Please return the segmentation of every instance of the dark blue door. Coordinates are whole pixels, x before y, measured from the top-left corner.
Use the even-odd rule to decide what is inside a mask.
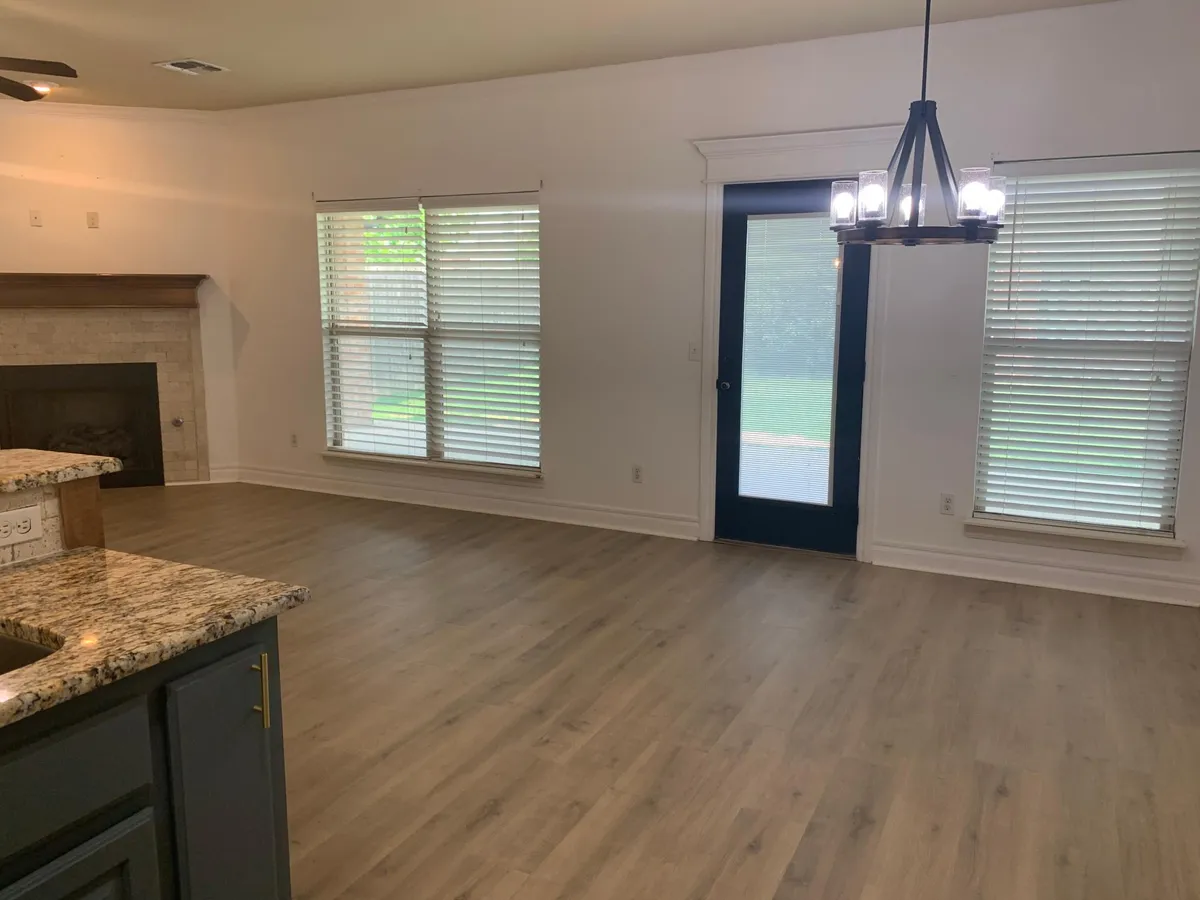
[[[840,248],[828,226],[829,181],[728,185],[724,194],[718,400],[716,538],[851,554],[856,552],[870,248],[858,246]]]

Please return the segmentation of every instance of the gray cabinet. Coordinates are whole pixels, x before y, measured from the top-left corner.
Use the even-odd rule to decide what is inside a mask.
[[[151,784],[154,778],[148,712],[144,700],[135,699],[50,734],[0,758],[0,861],[61,831]]]
[[[286,806],[275,621],[271,619],[0,729],[0,900],[288,900],[290,895]]]
[[[167,699],[170,769],[175,796],[183,799],[174,805],[180,881],[183,900],[275,900],[281,896],[276,859],[277,836],[273,781],[270,657],[263,645],[256,645],[167,685]]]
[[[0,892],[0,900],[158,900],[160,895],[153,810],[145,809],[99,834]]]

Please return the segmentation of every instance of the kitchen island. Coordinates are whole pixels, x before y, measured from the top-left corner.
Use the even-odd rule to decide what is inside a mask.
[[[309,598],[305,588],[86,546],[0,567],[0,900],[281,900],[290,896],[276,616]]]

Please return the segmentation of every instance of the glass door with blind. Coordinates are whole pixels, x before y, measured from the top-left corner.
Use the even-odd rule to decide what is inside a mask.
[[[829,181],[728,185],[724,193],[718,399],[716,538],[851,554],[856,552],[867,302],[870,248],[854,246],[842,250],[828,224]]]

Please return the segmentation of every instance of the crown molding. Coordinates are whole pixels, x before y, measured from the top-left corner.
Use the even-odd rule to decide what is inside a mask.
[[[17,118],[22,117],[40,117],[78,119],[102,119],[123,121],[209,125],[218,124],[222,121],[221,111],[111,106],[68,103],[44,100],[31,103],[0,101],[0,116]]]

